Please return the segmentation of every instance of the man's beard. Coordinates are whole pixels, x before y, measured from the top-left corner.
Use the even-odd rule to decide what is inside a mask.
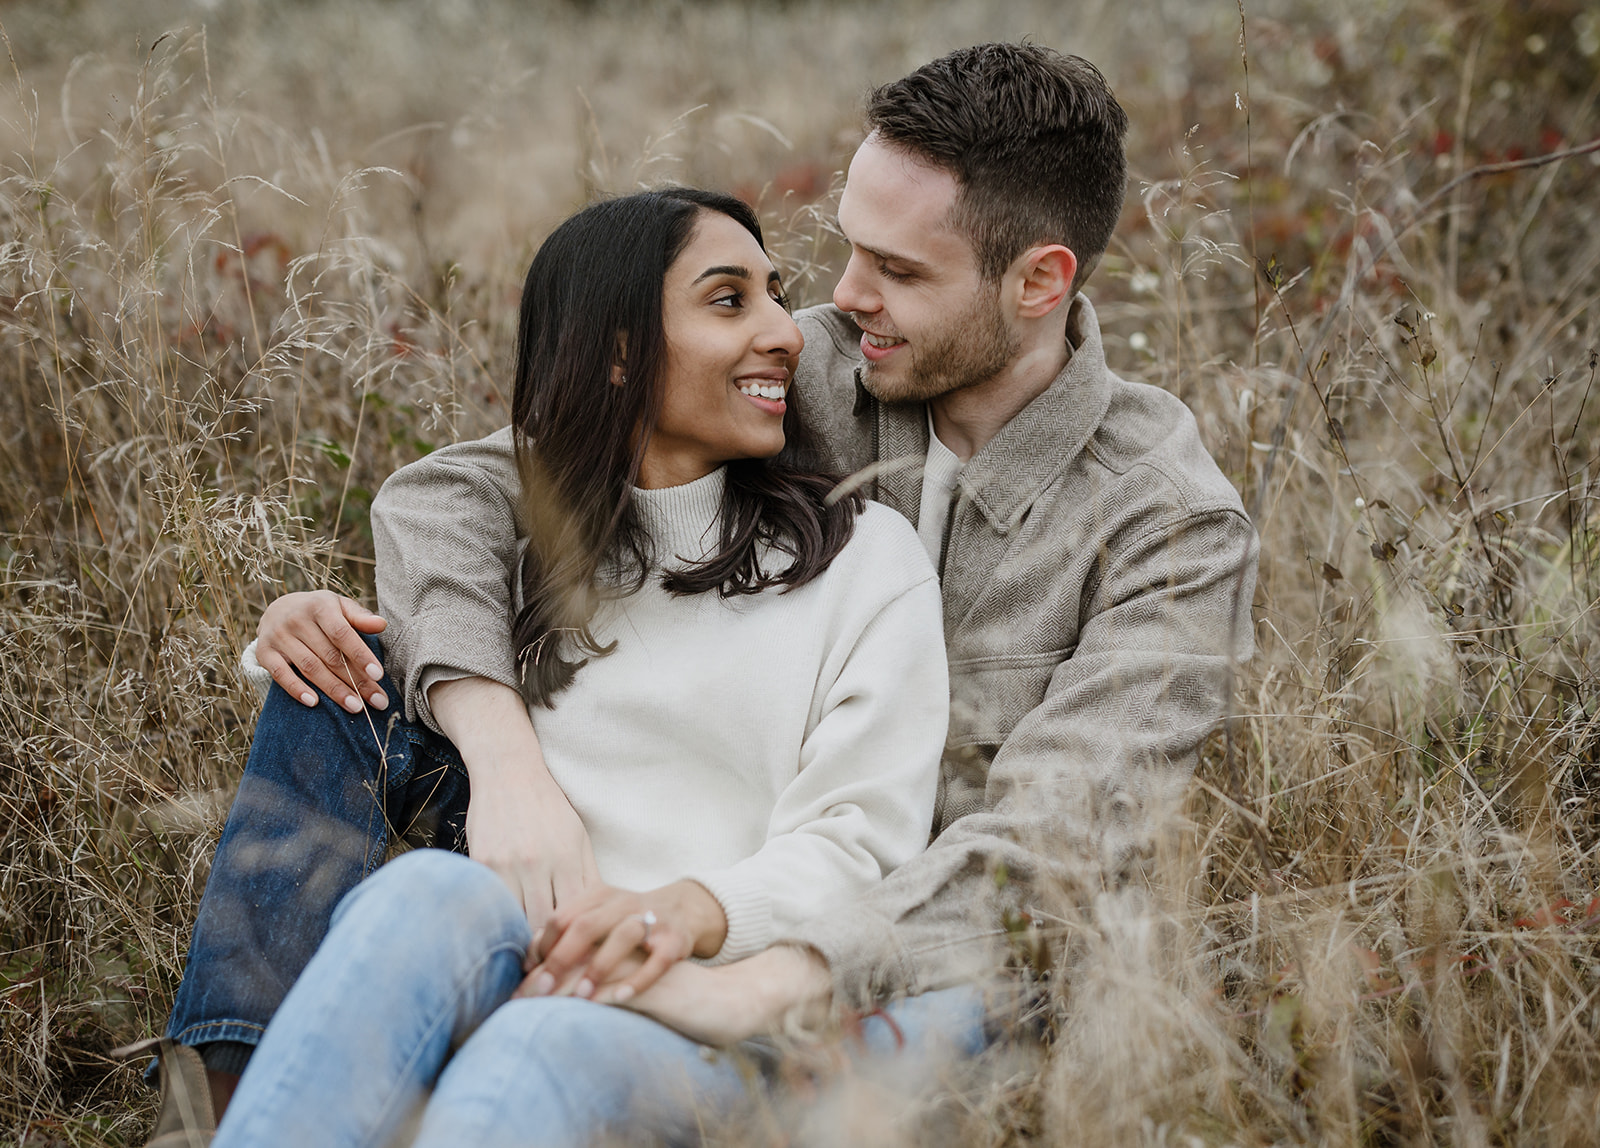
[[[943,334],[912,345],[908,378],[891,380],[869,362],[862,383],[873,396],[885,402],[917,402],[985,383],[1010,365],[1020,353],[1020,338],[1007,327],[999,305],[999,283],[985,285],[966,310],[943,325]]]

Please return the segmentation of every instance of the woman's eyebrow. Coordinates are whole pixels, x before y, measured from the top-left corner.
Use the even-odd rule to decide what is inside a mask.
[[[751,271],[746,267],[734,265],[718,265],[709,268],[702,272],[693,282],[691,286],[716,276],[729,276],[748,280],[753,277]]]

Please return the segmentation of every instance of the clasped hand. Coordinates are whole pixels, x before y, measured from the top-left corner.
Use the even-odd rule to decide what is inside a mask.
[[[710,957],[718,951],[726,934],[726,919],[717,901],[697,882],[685,880],[644,894],[602,885],[592,887],[576,900],[559,905],[537,934],[524,962],[527,974],[515,996],[572,995],[610,1004],[623,1004],[652,987],[669,968],[692,955]]]

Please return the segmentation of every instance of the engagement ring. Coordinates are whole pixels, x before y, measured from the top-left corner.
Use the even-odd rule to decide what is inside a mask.
[[[637,918],[644,924],[644,934],[640,944],[644,945],[648,944],[653,926],[657,923],[657,918],[653,911],[648,910],[642,914]]]

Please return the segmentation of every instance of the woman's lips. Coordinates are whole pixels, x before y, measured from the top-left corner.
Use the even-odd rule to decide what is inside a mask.
[[[790,376],[785,372],[748,377],[740,379],[736,388],[742,396],[766,413],[781,416],[787,409],[785,398]],[[756,392],[762,390],[770,393],[763,395]]]
[[[786,412],[787,406],[784,400],[772,400],[740,391],[741,395],[764,412],[781,416]]]

